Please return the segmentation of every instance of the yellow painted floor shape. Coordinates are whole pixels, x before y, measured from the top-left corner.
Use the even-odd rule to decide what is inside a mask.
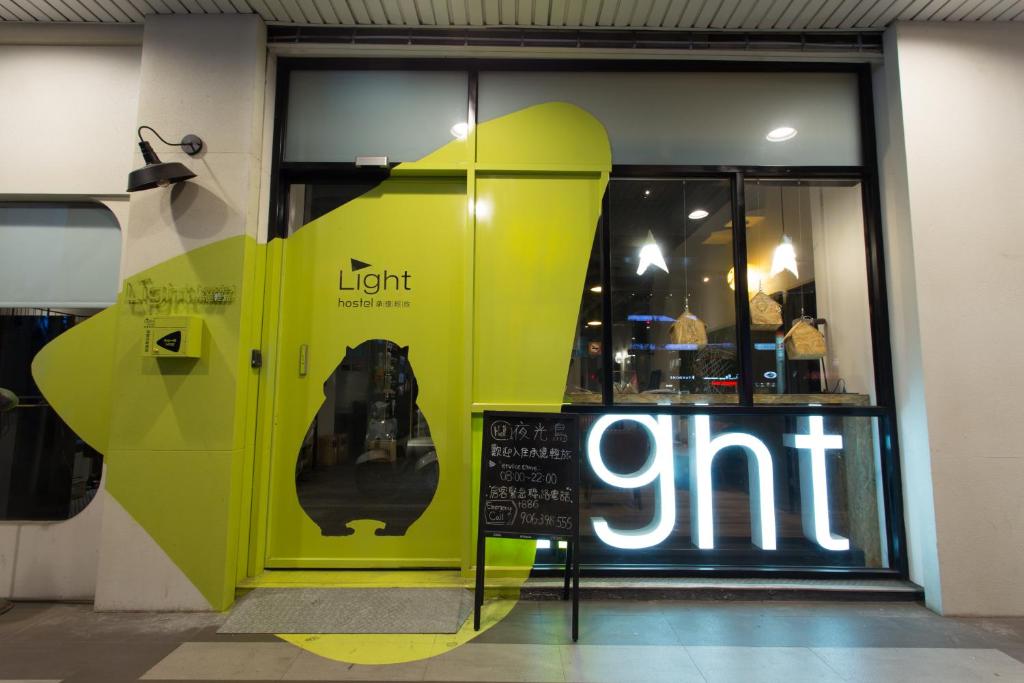
[[[472,614],[455,634],[276,634],[280,639],[322,657],[354,664],[369,665],[394,664],[433,657],[463,645],[504,619],[518,602],[519,591],[530,569],[524,568],[516,572],[516,576],[488,577],[487,595],[491,597],[483,606],[480,631],[474,631]],[[463,576],[459,571],[409,570],[266,570],[257,576],[244,580],[239,586],[240,592],[260,588],[323,588],[327,587],[350,588],[473,588],[474,578]]]
[[[437,656],[463,645],[495,625],[507,616],[518,601],[514,599],[497,599],[486,602],[482,610],[480,631],[474,631],[472,614],[457,632],[453,634],[278,634],[278,638],[320,656],[334,660],[364,665],[381,665],[402,663]]]

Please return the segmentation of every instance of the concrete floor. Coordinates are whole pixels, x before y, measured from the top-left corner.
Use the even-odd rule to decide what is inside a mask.
[[[505,620],[466,645],[434,658],[392,666],[357,666],[321,658],[271,636],[217,635],[223,614],[94,613],[88,605],[20,603],[0,618],[0,680],[105,681],[165,680],[525,681],[696,682],[743,681],[827,682],[854,681],[1024,681],[1024,619],[943,619],[915,603],[588,601],[582,604],[580,642],[570,642],[567,604],[556,602],[520,602]]]

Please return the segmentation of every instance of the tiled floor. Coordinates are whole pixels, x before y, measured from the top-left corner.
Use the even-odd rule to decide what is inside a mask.
[[[435,681],[676,682],[883,682],[1024,681],[1024,619],[944,619],[914,603],[679,602],[590,601],[582,604],[580,641],[571,643],[567,606],[557,602],[520,602],[506,619],[465,646],[434,658],[392,666],[361,666],[327,660],[269,636],[217,635],[216,630],[225,617],[214,614],[98,614],[85,605],[22,603],[0,618],[0,681],[129,681],[142,680]]]

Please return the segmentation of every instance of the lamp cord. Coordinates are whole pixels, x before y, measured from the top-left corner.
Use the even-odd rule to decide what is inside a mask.
[[[194,143],[176,143],[165,140],[156,130],[149,126],[144,125],[139,127],[137,132],[140,142],[144,142],[145,141],[142,135],[142,130],[145,129],[153,133],[160,141],[169,146],[187,147],[194,148]]]
[[[798,244],[803,248],[804,240],[804,233],[802,219],[801,181],[797,181],[797,190],[798,226],[799,240]],[[801,286],[800,291],[800,297],[801,317],[806,317],[805,308],[805,286]],[[796,263],[796,256],[794,251],[794,263]]]
[[[781,223],[781,229],[782,235],[780,236],[784,239],[786,237],[785,220],[785,211],[784,190],[783,185],[784,184],[780,183],[780,201]]]
[[[689,218],[687,212],[686,181],[683,181],[683,232],[684,270],[685,310],[689,310],[688,266],[687,249],[687,231]]]

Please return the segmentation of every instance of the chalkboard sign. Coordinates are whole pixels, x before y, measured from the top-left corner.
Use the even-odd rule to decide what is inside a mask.
[[[563,599],[570,598],[570,578],[572,585],[572,640],[577,641],[579,626],[579,480],[580,448],[577,416],[558,413],[519,413],[484,411],[483,425],[474,609],[474,630],[480,629],[485,583],[486,538],[491,537],[533,539],[565,539],[567,544]]]
[[[560,414],[489,412],[484,413],[481,477],[481,532],[491,537],[534,538],[573,538],[578,530],[579,449],[577,416]]]

